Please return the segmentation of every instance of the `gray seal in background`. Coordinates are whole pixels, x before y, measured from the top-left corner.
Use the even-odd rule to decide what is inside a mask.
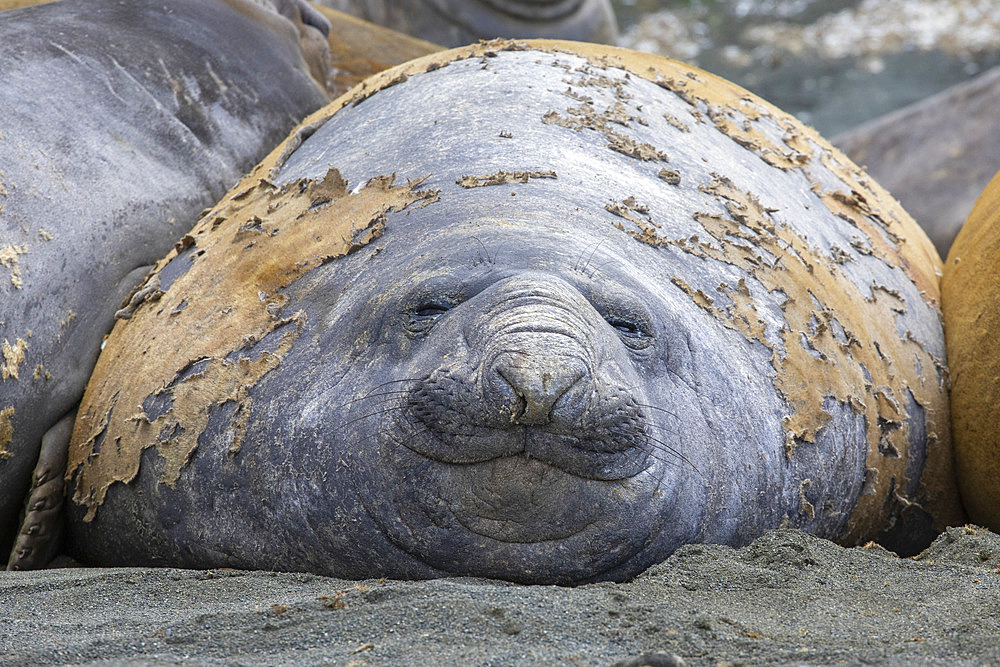
[[[524,38],[552,38],[612,44],[618,39],[618,26],[609,0],[318,0],[318,3],[438,44],[451,47],[496,37]]]
[[[867,122],[833,138],[833,143],[869,172],[897,198],[933,241],[942,259],[946,258],[952,243],[982,192],[1000,166],[1000,124],[996,111],[1000,101],[1000,66],[926,99]]]
[[[325,20],[296,1],[192,0],[154,1],[68,0],[0,13],[0,255],[0,510],[0,545],[9,547],[44,434],[72,410],[79,400],[115,311],[150,266],[188,230],[202,209],[213,202],[308,113],[328,99],[317,80],[325,81]],[[36,511],[48,512],[61,496],[56,491],[32,502]],[[40,470],[39,486],[51,481],[53,473]]]
[[[145,287],[163,292],[113,329],[81,404],[68,456],[73,554],[93,564],[299,570],[349,578],[467,576],[559,584],[628,579],[688,542],[746,544],[767,529],[786,525],[851,545],[874,539],[910,552],[962,516],[952,472],[937,256],[925,235],[888,194],[807,126],[733,84],[675,61],[613,47],[557,41],[495,41],[424,57],[374,76],[317,114],[225,197],[159,265]]]

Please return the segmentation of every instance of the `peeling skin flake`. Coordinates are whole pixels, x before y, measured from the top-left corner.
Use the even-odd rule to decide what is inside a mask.
[[[20,271],[18,256],[27,253],[27,247],[23,246],[7,245],[0,249],[0,265],[10,270],[10,280],[12,285],[16,288],[21,289],[23,282]]]
[[[2,346],[2,351],[4,362],[0,369],[0,377],[5,380],[11,377],[18,380],[18,366],[24,361],[27,344],[25,340],[18,338],[13,346],[5,339]]]
[[[126,320],[119,320],[109,338],[110,349],[129,349],[135,354],[100,357],[82,403],[69,454],[67,479],[76,478],[76,502],[87,507],[86,521],[93,518],[111,483],[131,481],[137,474],[142,450],[153,445],[164,460],[161,482],[172,486],[193,452],[214,408],[231,401],[237,406],[231,455],[239,450],[251,409],[250,389],[279,364],[300,335],[305,315],[299,312],[281,316],[286,298],[278,292],[325,262],[356,250],[382,235],[386,214],[418,202],[426,204],[437,200],[437,191],[418,191],[419,181],[395,186],[393,176],[378,176],[350,195],[337,169],[331,169],[321,181],[301,180],[278,189],[265,176],[273,167],[276,151],[195,226],[187,241],[158,263],[150,282],[180,253],[196,245],[195,255],[212,261],[195,261],[153,301],[139,300]],[[234,361],[227,357],[251,341],[260,341],[280,328],[284,332],[276,349]],[[150,418],[140,406],[153,397],[166,401],[170,408]],[[214,299],[198,298],[207,287],[228,296],[227,307],[220,309]],[[241,242],[250,227],[259,228],[269,242],[257,244]],[[141,380],[122,388],[110,378],[141,376]],[[117,447],[97,447],[101,437]],[[184,374],[197,361],[199,372]]]
[[[557,178],[557,174],[553,171],[517,171],[511,172],[499,171],[494,174],[483,176],[475,176],[463,175],[456,183],[464,188],[471,188],[496,185],[520,183],[527,183],[530,178],[547,178],[552,179]]]

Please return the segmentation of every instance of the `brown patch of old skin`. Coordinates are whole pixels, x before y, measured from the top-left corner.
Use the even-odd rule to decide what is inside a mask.
[[[5,380],[9,378],[19,379],[18,372],[18,367],[24,360],[28,342],[18,337],[13,345],[5,339],[0,350],[2,349],[3,363],[0,367],[0,379]]]
[[[11,420],[15,413],[13,405],[0,410],[0,460],[5,460],[12,457],[13,453],[7,450],[6,446],[11,442],[13,434],[13,426]]]
[[[576,96],[571,89],[565,94],[582,102],[579,106],[567,109],[567,117],[555,111],[551,111],[543,116],[542,123],[559,125],[573,130],[590,129],[603,133],[606,139],[608,147],[616,151],[644,161],[669,161],[666,153],[647,143],[638,142],[611,127],[612,123],[627,128],[630,122],[637,119],[628,114],[622,102],[626,98],[620,85],[615,85],[606,77],[583,77],[579,81],[575,81],[573,85],[596,85],[609,88],[616,88],[619,99],[613,106],[601,112],[596,111],[590,98]]]
[[[942,293],[947,351],[952,381],[951,395],[952,425],[958,482],[970,519],[995,531],[1000,530],[1000,393],[1000,271],[997,267],[997,259],[1000,255],[1000,173],[993,178],[979,198],[949,252],[942,282]]]
[[[778,333],[783,345],[778,347],[765,337],[766,328],[745,281],[719,288],[733,303],[723,308],[715,304],[711,298],[676,278],[673,282],[724,325],[770,350],[775,386],[793,410],[785,419],[787,456],[793,457],[798,442],[814,442],[818,431],[832,419],[822,406],[829,397],[865,416],[870,446],[866,466],[880,474],[869,473],[866,489],[853,514],[848,543],[879,530],[886,504],[912,504],[903,494],[910,434],[903,405],[908,391],[925,410],[931,450],[924,476],[928,502],[936,503],[934,512],[948,511],[945,492],[952,474],[949,457],[935,456],[934,449],[946,451],[948,411],[943,388],[935,381],[919,377],[916,367],[932,370],[942,363],[911,338],[900,338],[892,326],[849,328],[847,323],[892,322],[903,302],[895,290],[873,289],[873,298],[866,298],[854,285],[838,263],[823,259],[793,228],[776,222],[752,194],[741,191],[722,176],[700,189],[715,196],[728,212],[726,216],[698,214],[694,217],[717,243],[692,245],[689,239],[662,238],[649,223],[623,229],[639,240],[656,246],[672,245],[697,256],[707,256],[739,267],[773,293],[780,292],[785,298],[782,308],[787,323]],[[772,265],[763,260],[761,250],[780,259]],[[917,359],[919,364],[894,364],[892,360]]]
[[[7,245],[0,248],[0,265],[9,271],[9,278],[11,283],[15,288],[20,289],[23,284],[23,280],[21,276],[19,262],[19,256],[28,252],[27,246]]]
[[[418,191],[418,183],[395,185],[393,176],[379,176],[351,195],[337,169],[331,169],[322,181],[297,181],[279,189],[266,178],[281,153],[281,146],[198,223],[181,244],[157,265],[145,285],[158,284],[159,271],[180,252],[189,252],[190,268],[152,301],[144,298],[131,305],[128,319],[117,322],[106,343],[110,353],[100,356],[80,408],[69,452],[67,480],[76,478],[74,500],[88,509],[86,520],[93,519],[111,483],[131,481],[138,472],[142,450],[153,445],[165,462],[161,482],[173,485],[195,448],[213,409],[231,400],[235,405],[233,454],[239,450],[251,408],[250,388],[278,365],[300,334],[306,315],[302,312],[279,314],[287,299],[278,292],[325,262],[362,247],[382,234],[386,214],[418,202],[435,202],[436,192]],[[255,354],[252,345],[281,327],[278,349]],[[152,419],[141,406],[150,398],[166,401],[170,409]],[[208,296],[207,291],[226,295],[225,304]],[[248,352],[236,361],[226,356],[241,350]],[[130,350],[125,356],[115,350]]]
[[[465,188],[472,188],[497,185],[510,184],[522,184],[527,183],[530,178],[545,178],[554,179],[558,177],[555,171],[513,171],[513,172],[501,171],[495,172],[497,173],[481,176],[476,176],[464,175],[455,183]]]

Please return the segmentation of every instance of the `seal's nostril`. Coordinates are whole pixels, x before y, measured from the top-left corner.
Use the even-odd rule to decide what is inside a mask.
[[[503,366],[500,366],[494,369],[496,374],[500,379],[497,385],[510,392],[510,394],[504,406],[510,414],[510,419],[511,423],[519,423],[519,419],[525,413],[527,401],[519,389],[515,380],[513,381],[506,376]]]
[[[519,360],[507,356],[498,360],[495,370],[511,389],[514,397],[511,406],[511,422],[523,425],[537,425],[549,423],[554,405],[565,393],[583,377],[584,373],[574,364],[562,364],[533,359]]]

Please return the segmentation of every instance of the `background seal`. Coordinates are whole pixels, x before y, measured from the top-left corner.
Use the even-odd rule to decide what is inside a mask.
[[[942,294],[951,382],[952,429],[955,445],[956,468],[963,499],[971,520],[995,531],[1000,529],[1000,439],[1000,352],[998,344],[1000,329],[1000,273],[996,265],[1000,249],[1000,175],[996,175],[980,196],[949,252],[942,281]]]
[[[43,435],[64,418],[67,431],[104,336],[110,330],[115,311],[147,270],[188,229],[199,213],[282,138],[299,119],[325,102],[325,20],[304,24],[296,2],[255,3],[238,0],[179,0],[172,3],[95,1],[60,2],[4,12],[0,32],[0,179],[0,341],[3,349],[0,404],[0,544],[8,548],[29,483],[42,490],[29,509],[44,515],[57,507],[62,495],[48,486],[62,475],[47,456],[31,483]],[[24,527],[35,538],[43,522],[31,519]],[[31,546],[21,544],[22,557],[30,557]]]

